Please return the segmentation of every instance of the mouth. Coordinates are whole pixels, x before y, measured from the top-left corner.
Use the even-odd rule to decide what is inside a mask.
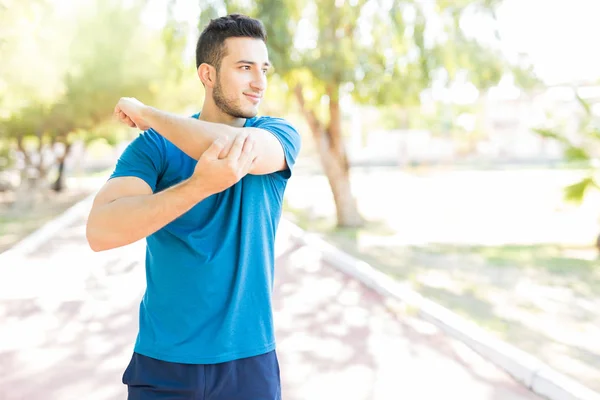
[[[255,104],[258,104],[261,100],[262,96],[254,94],[244,93],[244,94],[249,100]]]

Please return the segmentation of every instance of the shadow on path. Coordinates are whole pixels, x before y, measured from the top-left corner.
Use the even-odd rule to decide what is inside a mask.
[[[317,253],[292,241],[283,229],[278,236],[274,300],[274,310],[284,395],[284,400],[371,400],[452,398],[486,400],[534,399],[538,398],[458,342],[447,337],[425,322],[390,312],[379,295],[322,262]],[[0,400],[113,400],[126,398],[126,389],[121,383],[122,373],[130,358],[137,329],[138,304],[144,289],[143,241],[111,252],[93,253],[87,247],[84,236],[84,220],[80,220],[16,264],[0,266]]]

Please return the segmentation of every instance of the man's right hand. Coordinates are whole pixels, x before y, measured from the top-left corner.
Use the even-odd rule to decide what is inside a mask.
[[[219,155],[222,151],[225,145],[225,140],[219,139],[213,142],[209,148],[202,155],[198,161],[193,174],[188,181],[188,184],[197,186],[199,195],[202,193],[210,195],[221,192],[235,184],[249,172],[256,159],[256,153],[254,150],[254,139],[245,134],[239,134],[235,139],[233,144],[228,154],[223,158],[219,159]]]

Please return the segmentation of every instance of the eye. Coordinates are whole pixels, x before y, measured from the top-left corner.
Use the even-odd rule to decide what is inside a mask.
[[[246,70],[250,70],[251,67],[248,65],[243,65],[241,68],[241,69]]]
[[[268,71],[268,69],[263,69],[262,71],[264,75],[267,75]]]

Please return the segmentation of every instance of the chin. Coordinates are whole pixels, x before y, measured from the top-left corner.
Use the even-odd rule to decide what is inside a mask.
[[[251,108],[253,109],[245,110],[244,114],[244,118],[251,118],[255,117],[258,113],[258,108]]]

